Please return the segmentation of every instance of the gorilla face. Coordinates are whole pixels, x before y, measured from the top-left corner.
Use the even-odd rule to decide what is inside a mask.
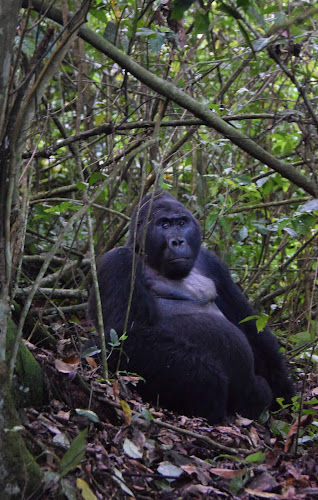
[[[145,238],[145,248],[146,261],[149,266],[157,270],[163,275],[170,279],[181,279],[188,275],[193,267],[199,252],[201,243],[201,237],[200,228],[198,223],[184,206],[167,193],[165,196],[161,195],[158,199],[154,198],[151,206],[151,200],[150,196],[141,208],[139,214],[137,228],[137,247],[141,245],[143,235]],[[151,207],[151,217],[148,213]]]
[[[198,254],[195,243],[196,236],[195,229],[192,220],[188,215],[185,210],[179,211],[172,206],[169,210],[160,210],[154,214],[152,221],[147,233],[145,250],[148,264],[159,271],[163,275],[171,279],[180,279],[188,275],[193,266]]]

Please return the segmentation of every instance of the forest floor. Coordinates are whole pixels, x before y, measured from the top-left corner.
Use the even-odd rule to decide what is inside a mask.
[[[163,409],[154,408],[142,402],[134,388],[138,378],[127,376],[107,384],[94,361],[89,359],[90,364],[82,360],[76,350],[75,344],[68,340],[66,330],[58,345],[57,354],[27,343],[44,370],[47,381],[49,405],[41,408],[27,408],[21,411],[21,420],[32,452],[45,474],[45,486],[33,498],[50,499],[65,498],[71,500],[83,498],[87,500],[102,499],[170,500],[181,499],[238,499],[245,500],[268,499],[309,500],[318,499],[318,461],[317,428],[315,440],[314,411],[297,419],[292,408],[286,408],[277,413],[265,416],[262,423],[239,417],[221,425],[210,426],[204,419],[181,416]],[[318,376],[310,373],[307,380],[305,399],[318,398]],[[310,409],[317,411],[318,405],[313,404]]]

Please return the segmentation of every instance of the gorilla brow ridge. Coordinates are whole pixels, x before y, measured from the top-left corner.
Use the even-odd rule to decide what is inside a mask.
[[[149,193],[149,197],[141,206],[140,204],[139,210],[138,219],[143,217],[142,213],[147,205],[148,204],[152,202],[154,204],[156,200],[157,199],[161,197],[169,198],[171,196],[169,192],[163,191],[153,195]],[[165,207],[164,201],[161,205],[157,206],[157,210],[164,209]],[[156,214],[157,213],[153,211],[152,216]],[[140,220],[137,222],[142,223]]]
[[[147,200],[140,206],[139,211],[141,211],[151,200],[155,201],[155,199],[160,197],[162,196],[166,196],[166,194],[163,190],[163,192],[158,193],[153,196],[151,195],[148,200]]]

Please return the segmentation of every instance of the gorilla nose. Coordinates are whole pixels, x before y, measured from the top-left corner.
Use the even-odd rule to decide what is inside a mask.
[[[170,239],[169,243],[171,247],[178,247],[183,245],[185,241],[184,238],[175,237]]]

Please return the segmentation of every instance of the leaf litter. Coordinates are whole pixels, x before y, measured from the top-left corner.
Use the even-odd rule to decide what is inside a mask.
[[[192,418],[154,407],[142,401],[134,389],[138,378],[127,375],[110,382],[103,380],[97,364],[81,362],[80,356],[59,353],[57,361],[50,351],[32,346],[33,353],[46,373],[49,405],[42,408],[27,408],[21,411],[21,420],[30,449],[44,472],[45,482],[44,489],[40,489],[38,498],[43,500],[57,498],[93,500],[115,499],[160,500],[232,499],[251,500],[263,499],[310,500],[318,499],[318,446],[314,439],[302,443],[295,454],[293,446],[302,429],[313,423],[313,415],[306,415],[294,423],[288,408],[268,417],[263,423],[240,417],[219,425],[210,425],[202,418]],[[318,376],[311,373],[307,384],[308,398],[317,394]],[[273,420],[288,426],[289,432],[285,435],[273,432],[271,425]]]

